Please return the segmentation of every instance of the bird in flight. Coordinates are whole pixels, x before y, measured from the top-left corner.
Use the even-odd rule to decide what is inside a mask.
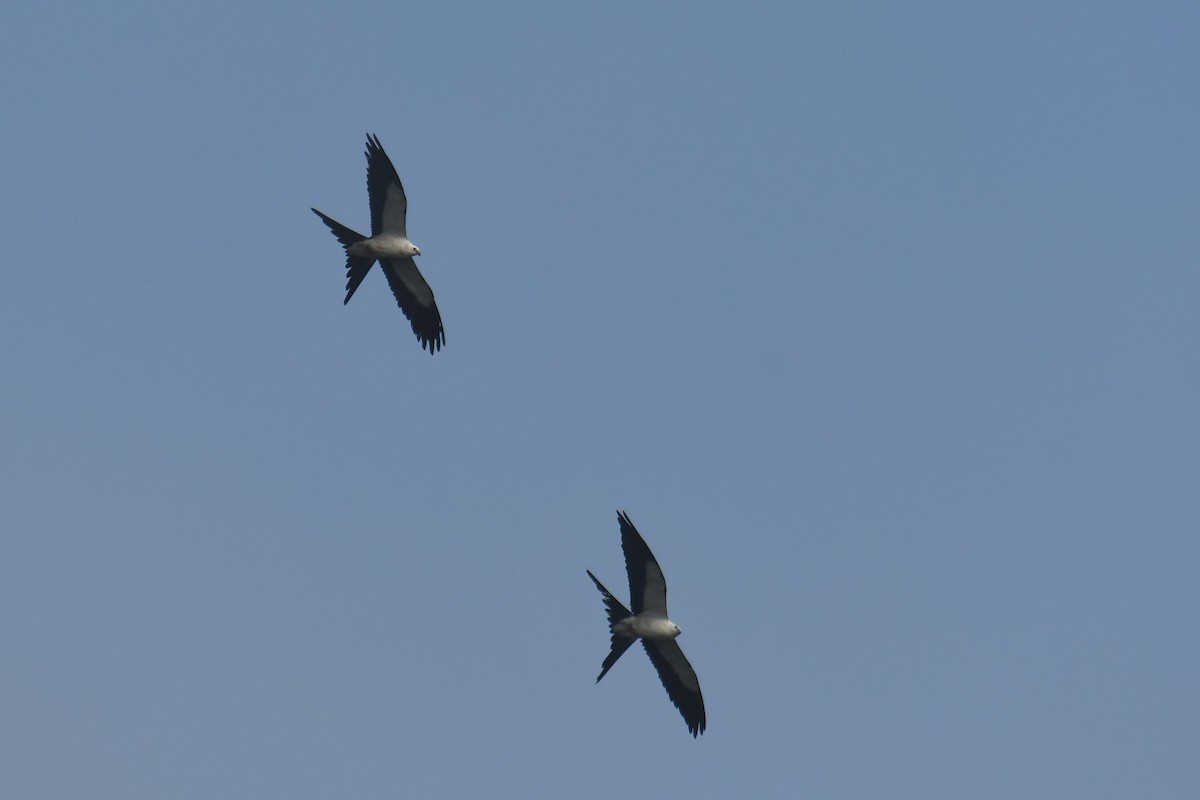
[[[682,629],[667,617],[665,578],[655,558],[625,512],[618,512],[622,543],[629,581],[632,612],[620,603],[588,569],[588,575],[602,594],[607,613],[611,635],[611,651],[603,662],[597,684],[635,640],[640,639],[671,700],[680,712],[694,738],[706,729],[705,710],[697,676],[676,641]]]
[[[422,346],[432,354],[444,344],[445,338],[441,318],[431,289],[416,266],[413,256],[420,255],[420,249],[407,238],[406,227],[407,200],[398,174],[376,135],[368,134],[366,146],[368,192],[371,212],[371,236],[367,237],[339,223],[315,208],[311,209],[331,230],[346,251],[347,289],[344,304],[348,302],[374,263],[378,260],[394,296]]]

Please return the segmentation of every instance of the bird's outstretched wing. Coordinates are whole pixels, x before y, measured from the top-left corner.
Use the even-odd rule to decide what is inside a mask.
[[[621,531],[622,547],[625,557],[630,587],[630,605],[635,615],[646,615],[668,619],[666,601],[666,582],[660,567],[652,553],[626,513],[618,512]]]
[[[696,674],[675,640],[651,640],[643,639],[643,645],[658,674],[672,702],[680,712],[694,738],[705,731],[706,725],[706,717],[703,700]]]
[[[384,259],[380,262],[392,292],[399,306],[410,322],[413,331],[422,344],[432,354],[443,346],[445,339],[441,318],[431,289],[421,274],[412,258]]]
[[[368,135],[366,147],[366,156],[368,163],[367,178],[371,216],[372,236],[387,233],[407,238],[406,229],[406,218],[407,202],[404,190],[397,172],[376,135]]]

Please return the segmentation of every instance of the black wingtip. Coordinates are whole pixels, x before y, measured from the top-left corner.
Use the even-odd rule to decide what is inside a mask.
[[[421,343],[423,349],[427,349],[431,356],[436,352],[440,351],[445,342],[445,336],[443,331],[439,330],[436,335],[430,336],[418,334],[417,336]]]

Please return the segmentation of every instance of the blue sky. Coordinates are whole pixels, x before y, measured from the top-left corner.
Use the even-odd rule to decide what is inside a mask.
[[[1200,783],[1200,417],[1200,92],[1200,12],[1193,3],[457,4],[41,4],[0,12],[0,222],[8,263],[0,310],[0,796],[18,798],[614,797],[1105,798],[1193,796]],[[446,349],[424,354],[375,270],[346,307],[340,248],[308,207],[366,229],[365,132],[377,132],[407,185],[410,233],[445,320]],[[709,731],[693,741],[642,653],[632,652],[594,686],[607,646],[603,606],[584,569],[626,596],[615,509],[627,510],[665,568],[673,616],[706,695]]]

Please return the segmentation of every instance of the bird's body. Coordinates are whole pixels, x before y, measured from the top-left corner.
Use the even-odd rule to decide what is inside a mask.
[[[623,606],[589,570],[588,575],[602,594],[608,616],[611,638],[611,648],[597,679],[598,683],[625,651],[636,641],[640,639],[670,698],[681,714],[694,738],[705,731],[706,714],[697,676],[675,640],[683,631],[667,617],[665,578],[654,556],[626,514],[618,512],[630,589],[631,611]]]
[[[420,342],[431,354],[440,349],[445,340],[441,318],[432,291],[412,259],[422,252],[407,236],[406,227],[407,200],[399,176],[376,136],[368,135],[366,155],[368,163],[368,187],[371,212],[371,236],[367,237],[345,226],[316,209],[312,209],[331,230],[346,251],[347,288],[344,304],[348,302],[374,263],[379,262],[394,296]]]
[[[682,632],[680,627],[668,619],[663,618],[640,616],[631,616],[612,624],[611,632],[625,637],[655,640],[669,640],[678,637]]]
[[[404,237],[387,234],[382,234],[356,242],[348,247],[345,251],[352,256],[370,257],[375,259],[398,258],[410,258],[421,253],[411,241]]]

